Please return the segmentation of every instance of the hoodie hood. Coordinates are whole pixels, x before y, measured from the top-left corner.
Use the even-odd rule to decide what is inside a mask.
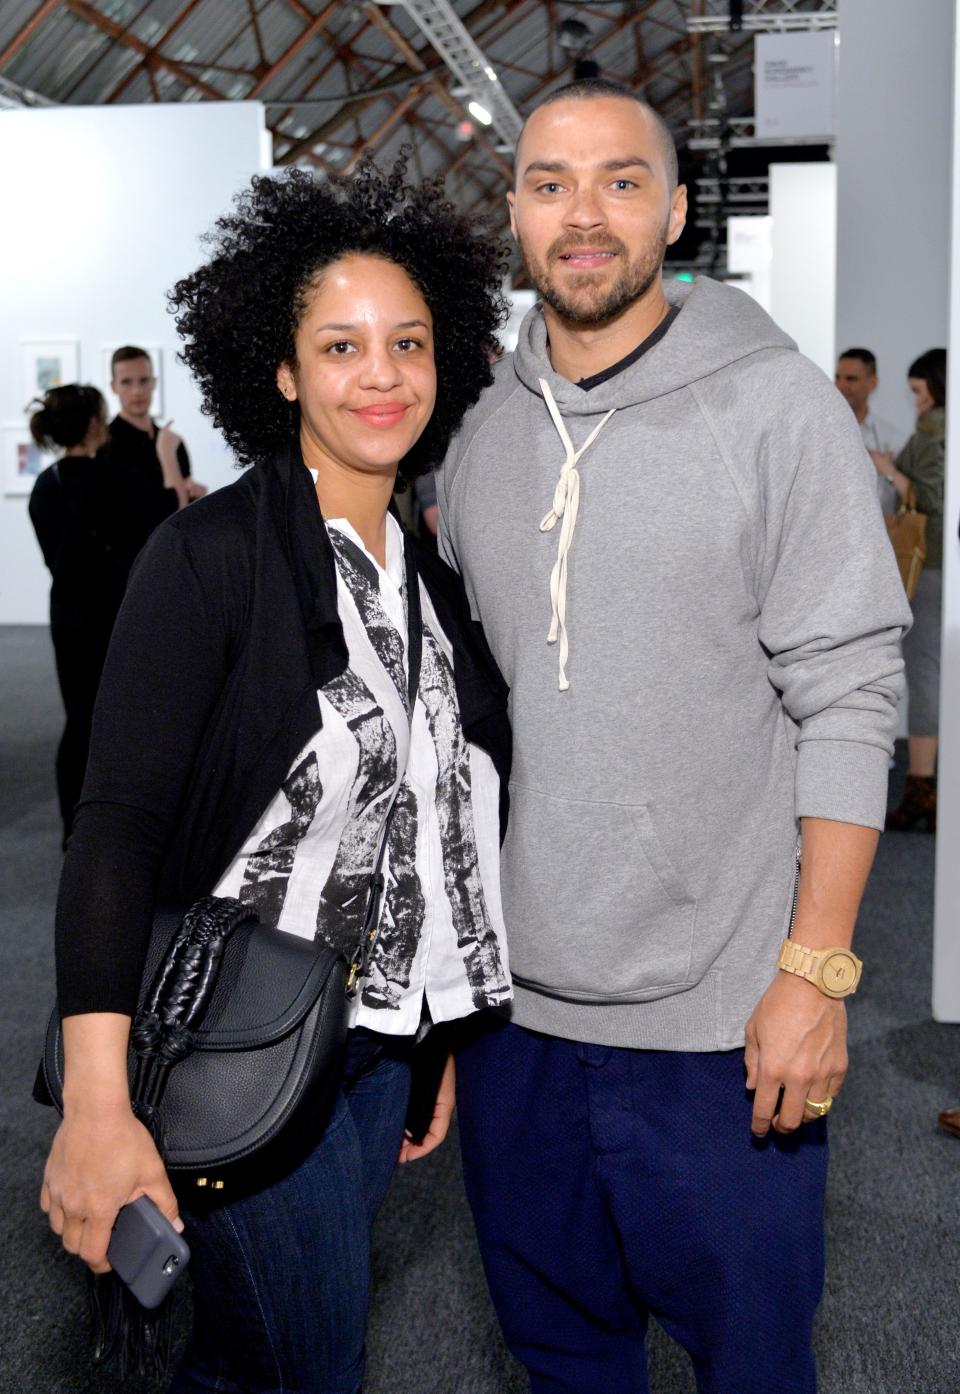
[[[742,291],[701,276],[691,284],[673,281],[663,283],[667,301],[682,310],[661,342],[629,368],[587,392],[552,369],[549,357],[546,326],[541,305],[533,308],[523,319],[512,364],[518,377],[528,389],[542,396],[541,379],[547,384],[562,416],[593,416],[646,402],[673,392],[759,352],[772,349],[796,351],[796,345],[757,303]]]

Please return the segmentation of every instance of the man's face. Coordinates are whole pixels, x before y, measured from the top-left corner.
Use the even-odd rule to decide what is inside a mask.
[[[877,385],[877,378],[859,358],[840,357],[838,361],[835,376],[835,384],[856,414],[861,415],[866,411],[869,398]]]
[[[598,325],[613,319],[641,297],[659,277],[665,249],[681,235],[686,217],[686,191],[683,185],[671,191],[655,124],[641,106],[621,97],[600,97],[582,100],[561,100],[539,109],[529,118],[518,147],[516,189],[508,194],[512,228],[531,281],[544,302],[572,324]]]
[[[148,416],[155,384],[155,380],[149,358],[143,357],[117,363],[114,367],[111,383],[112,389],[120,401],[121,411],[131,416],[138,417]]]

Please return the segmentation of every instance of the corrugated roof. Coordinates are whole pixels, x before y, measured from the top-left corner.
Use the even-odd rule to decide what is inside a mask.
[[[320,0],[20,0],[4,0],[0,8],[0,76],[55,102],[87,104],[258,98],[266,102],[278,162],[309,161],[331,171],[349,166],[363,145],[372,143],[378,159],[389,160],[403,144],[413,145],[416,169],[424,175],[451,171],[451,194],[469,207],[480,207],[502,189],[503,157],[491,151],[494,135],[461,142],[449,104],[456,82],[401,3],[377,8],[366,2],[327,4]],[[454,7],[492,63],[515,106],[523,115],[539,97],[571,77],[572,54],[559,43],[559,26],[574,19],[587,29],[585,52],[607,74],[637,87],[665,115],[681,142],[697,98],[705,108],[714,77],[706,54],[721,47],[729,56],[723,78],[728,115],[748,115],[752,109],[752,34],[746,33],[702,37],[699,61],[686,26],[691,0],[455,0]],[[791,12],[822,9],[830,0],[745,0],[747,13],[778,6]],[[718,13],[719,0],[699,0],[696,13]],[[399,46],[371,18],[371,12],[401,35]],[[31,23],[33,28],[14,52],[9,48]],[[446,104],[429,84],[438,82],[447,92]],[[356,93],[371,93],[368,101],[347,100]],[[417,65],[406,62],[412,48]],[[411,101],[413,85],[423,88]]]

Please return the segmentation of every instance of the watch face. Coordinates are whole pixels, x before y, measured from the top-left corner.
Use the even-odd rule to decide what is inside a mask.
[[[843,951],[836,951],[824,960],[821,969],[821,979],[824,989],[829,993],[841,995],[847,992],[855,982],[857,977],[857,965],[853,956]]]

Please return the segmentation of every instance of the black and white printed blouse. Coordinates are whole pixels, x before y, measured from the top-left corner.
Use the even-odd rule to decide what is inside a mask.
[[[237,897],[255,906],[263,922],[352,951],[360,936],[370,874],[377,858],[384,817],[400,784],[384,862],[385,882],[380,929],[369,973],[354,1001],[352,1023],[393,1035],[415,1034],[425,1014],[436,1024],[505,1002],[511,996],[499,884],[499,780],[490,756],[463,737],[449,645],[425,587],[420,581],[423,636],[420,682],[412,718],[408,712],[407,617],[403,539],[399,524],[387,515],[386,569],[380,567],[345,518],[326,521],[336,560],[338,609],[349,654],[348,668],[318,691],[323,724],[299,753],[281,787],[217,885],[215,894]]]

